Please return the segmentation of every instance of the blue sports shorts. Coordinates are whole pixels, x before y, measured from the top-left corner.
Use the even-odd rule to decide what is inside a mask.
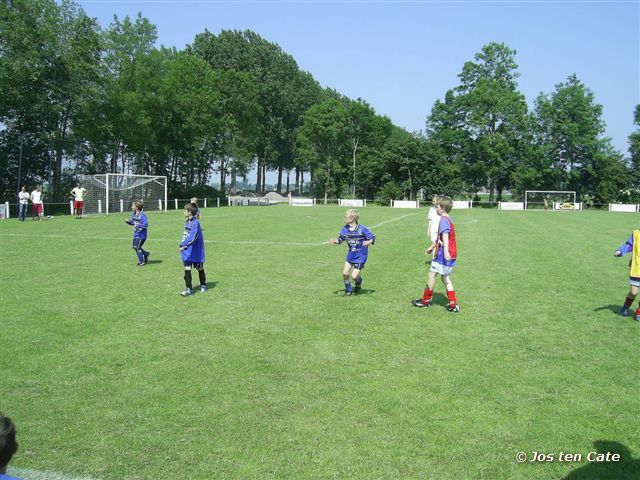
[[[133,237],[132,248],[135,250],[140,250],[146,241],[146,239],[134,238]]]
[[[363,270],[365,266],[365,262],[360,263],[348,262],[354,269]]]
[[[204,266],[204,262],[199,262],[183,261],[183,265],[186,267],[189,267],[194,268],[199,270],[203,268]]]

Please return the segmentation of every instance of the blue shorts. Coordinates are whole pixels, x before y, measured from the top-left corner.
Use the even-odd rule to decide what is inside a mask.
[[[189,267],[194,268],[199,270],[203,268],[204,266],[204,262],[199,262],[183,261],[183,265],[186,267]]]
[[[354,269],[363,270],[366,262],[358,263],[351,262],[347,261]]]
[[[146,241],[146,239],[134,238],[133,237],[132,248],[135,250],[140,250]]]

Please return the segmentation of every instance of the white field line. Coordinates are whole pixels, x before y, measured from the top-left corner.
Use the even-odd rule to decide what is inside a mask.
[[[86,476],[78,477],[56,472],[48,471],[43,471],[19,468],[15,468],[9,467],[7,474],[20,478],[24,480],[99,480],[94,477],[90,477]]]
[[[296,246],[321,246],[327,244],[328,241],[318,243],[312,242],[286,242],[264,241],[247,241],[239,240],[235,241],[213,240],[205,240],[205,243],[213,244],[248,245]],[[82,237],[59,234],[48,234],[38,235],[23,233],[0,233],[0,236],[43,238],[77,239],[86,240],[129,241],[132,236],[122,237],[109,237],[87,236]],[[412,216],[419,215],[424,212],[408,214],[385,221],[369,227],[371,229]],[[179,245],[179,239],[172,239],[151,237],[151,242],[174,242]],[[479,220],[474,219],[470,222],[458,223],[456,224],[474,223]]]

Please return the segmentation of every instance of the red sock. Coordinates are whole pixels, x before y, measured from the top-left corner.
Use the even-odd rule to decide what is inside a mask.
[[[447,291],[447,294],[450,306],[453,307],[457,305],[457,300],[454,289],[450,291]]]
[[[633,304],[634,298],[627,297],[625,300],[624,306],[626,307],[630,307]]]
[[[430,290],[428,287],[424,289],[424,290],[422,298],[423,303],[426,303],[431,301],[433,294],[433,290]]]

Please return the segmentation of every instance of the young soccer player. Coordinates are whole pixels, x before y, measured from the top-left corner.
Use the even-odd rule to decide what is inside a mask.
[[[10,461],[18,449],[18,444],[16,440],[16,427],[10,418],[0,413],[0,480],[20,480],[16,478],[6,474],[6,472]]]
[[[457,250],[455,230],[453,222],[449,215],[453,205],[451,198],[444,196],[439,198],[438,204],[436,207],[437,212],[440,217],[438,232],[438,240],[436,244],[434,258],[431,264],[427,285],[424,290],[422,298],[413,300],[412,304],[417,307],[431,307],[433,292],[437,275],[441,275],[442,281],[446,288],[448,300],[448,310],[452,312],[459,312],[460,310],[450,276],[456,263],[457,255]]]
[[[338,238],[329,240],[330,244],[339,244],[345,241],[349,248],[346,258],[342,274],[345,288],[344,295],[349,296],[360,291],[363,280],[360,273],[363,270],[368,257],[368,247],[375,243],[375,235],[366,227],[359,224],[359,211],[354,209],[350,209],[345,212],[344,219],[345,224],[340,232]],[[355,288],[352,288],[350,277],[355,281]]]
[[[434,195],[432,199],[432,205],[429,210],[428,215],[427,235],[431,243],[424,253],[428,255],[432,253],[436,246],[436,243],[438,239],[438,229],[440,218],[437,212],[437,208],[436,207],[439,201],[439,195]]]
[[[134,227],[132,248],[136,251],[138,261],[137,266],[143,266],[147,264],[150,253],[142,248],[147,238],[148,221],[146,215],[143,211],[143,202],[140,200],[134,200],[131,205],[132,214],[130,219],[125,220],[126,223]]]
[[[631,235],[626,242],[615,251],[614,256],[621,257],[628,253],[632,254],[629,264],[630,268],[629,278],[630,290],[620,312],[624,316],[628,316],[633,302],[637,295],[640,285],[640,228],[633,231]],[[635,313],[635,320],[640,322],[640,303]]]
[[[80,219],[83,213],[84,197],[88,191],[83,187],[82,188],[78,181],[75,188],[70,192],[74,199],[74,211],[76,216],[75,219]]]
[[[196,197],[192,197],[194,198],[191,198],[191,203],[196,205],[197,209],[197,212],[195,216],[196,219],[200,220],[200,218],[201,212],[199,207],[198,206],[198,200]]]
[[[208,289],[206,283],[206,277],[204,269],[205,254],[204,247],[204,240],[200,224],[196,217],[198,209],[197,205],[193,203],[187,203],[184,208],[184,215],[186,220],[183,235],[183,239],[180,245],[180,250],[184,267],[184,277],[186,288],[180,293],[184,298],[193,294],[192,279],[192,268],[198,269],[200,284],[200,291],[205,293]]]

